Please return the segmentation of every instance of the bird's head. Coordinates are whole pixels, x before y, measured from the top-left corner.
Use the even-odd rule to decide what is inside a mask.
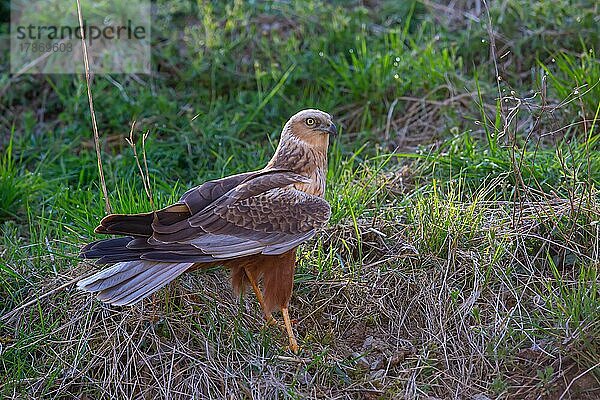
[[[337,129],[335,125],[332,121],[331,115],[316,109],[306,109],[297,113],[290,118],[284,127],[282,134],[282,140],[298,140],[312,147],[326,151],[327,150],[329,135],[337,135]]]

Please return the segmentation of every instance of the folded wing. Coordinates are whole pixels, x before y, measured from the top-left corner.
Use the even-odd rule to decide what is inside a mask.
[[[139,259],[161,262],[207,262],[235,258],[255,254],[275,255],[284,253],[312,237],[317,229],[325,225],[331,215],[328,203],[320,197],[309,195],[293,188],[293,183],[307,183],[307,178],[287,170],[267,170],[237,175],[221,180],[208,182],[185,193],[179,202],[155,213],[135,215],[114,215],[106,217],[96,232],[130,235],[132,237],[104,240],[87,245],[82,252],[83,258],[97,258],[106,263]]]
[[[175,224],[166,225],[156,221],[153,225],[154,234],[149,240],[149,244],[162,245],[169,243],[188,244],[217,259],[226,259],[261,253],[270,255],[281,254],[297,246],[314,235],[316,230],[326,224],[330,216],[330,208],[328,203],[320,197],[309,195],[292,187],[293,183],[305,183],[307,178],[289,171],[280,171],[255,177],[234,188],[209,205],[185,220]]]

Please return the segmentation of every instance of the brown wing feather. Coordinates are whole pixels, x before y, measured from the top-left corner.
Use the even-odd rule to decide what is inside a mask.
[[[226,199],[222,199],[215,206],[189,218],[189,227],[181,230],[174,235],[155,235],[156,239],[169,241],[175,239],[180,243],[185,242],[186,232],[190,234],[187,242],[216,258],[229,258],[261,253],[266,254],[280,254],[297,246],[314,235],[315,230],[325,225],[330,217],[330,207],[325,200],[288,187],[284,188],[278,187],[247,198],[244,188],[236,188],[236,193],[228,194]],[[206,234],[197,234],[201,231]]]
[[[185,193],[179,202],[154,213],[134,215],[111,215],[101,222],[101,232],[123,234],[135,236],[125,241],[110,238],[102,244],[82,252],[84,258],[101,258],[107,262],[138,259],[144,259],[157,261],[204,262],[234,258],[255,254],[280,254],[299,245],[314,235],[316,229],[324,225],[329,219],[330,211],[328,203],[321,198],[293,189],[294,184],[307,182],[307,178],[287,170],[267,170],[243,174],[205,183]]]
[[[115,234],[139,236],[150,236],[154,233],[152,226],[153,221],[158,220],[162,226],[170,226],[187,219],[193,214],[198,212],[229,191],[243,182],[250,177],[260,173],[260,171],[254,171],[230,176],[216,180],[208,181],[198,186],[191,189],[184,193],[178,202],[155,212],[136,214],[112,214],[103,218],[99,225],[95,230],[96,233],[108,234]]]

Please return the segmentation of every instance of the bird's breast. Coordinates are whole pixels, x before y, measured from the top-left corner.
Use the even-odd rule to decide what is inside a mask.
[[[300,183],[294,184],[295,188],[308,194],[316,196],[323,197],[325,190],[326,178],[323,170],[317,168],[310,177],[310,182],[306,183]]]

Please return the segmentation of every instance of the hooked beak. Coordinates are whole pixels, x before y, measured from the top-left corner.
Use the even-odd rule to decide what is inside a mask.
[[[338,133],[336,125],[334,123],[330,123],[330,124],[326,129],[325,127],[324,131],[332,135],[333,136],[337,136]]]

